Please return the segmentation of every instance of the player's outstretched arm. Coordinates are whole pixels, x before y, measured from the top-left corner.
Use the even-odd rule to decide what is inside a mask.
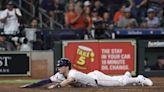
[[[55,84],[57,85],[52,85],[47,88],[49,89],[54,89],[64,87],[68,85],[74,81],[75,81],[75,78],[71,77],[68,78],[60,83]]]
[[[26,84],[19,87],[21,88],[32,88],[37,87],[50,83],[51,83],[53,82],[49,79],[43,79],[45,80],[41,80],[37,82],[29,84]]]

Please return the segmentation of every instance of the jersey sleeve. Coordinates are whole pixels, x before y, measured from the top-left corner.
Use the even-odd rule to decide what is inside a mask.
[[[60,74],[59,72],[54,75],[50,77],[50,80],[53,82],[61,82],[66,79],[65,78],[62,74]]]
[[[18,16],[22,16],[20,9],[16,8],[15,11]]]
[[[77,74],[76,76],[77,72],[76,70],[70,70],[68,76],[69,77],[70,77],[76,78]]]

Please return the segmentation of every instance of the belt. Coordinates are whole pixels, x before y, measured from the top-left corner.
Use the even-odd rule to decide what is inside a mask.
[[[95,82],[98,86],[98,82],[95,78]]]

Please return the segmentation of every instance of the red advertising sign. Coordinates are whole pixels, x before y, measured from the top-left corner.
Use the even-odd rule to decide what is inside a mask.
[[[71,60],[73,67],[74,68],[85,73],[92,72],[90,71],[97,70],[104,72],[102,73],[109,74],[122,74],[128,71],[132,72],[134,75],[135,71],[135,59],[136,55],[135,48],[136,48],[135,41],[129,40],[123,41],[114,40],[110,41],[103,41],[89,42],[85,41],[85,42],[78,41],[74,41],[70,42],[71,41],[65,41],[63,46],[64,52],[64,57],[68,58]]]

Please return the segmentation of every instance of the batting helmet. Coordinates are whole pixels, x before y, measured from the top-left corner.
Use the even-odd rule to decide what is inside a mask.
[[[68,66],[69,66],[70,69],[71,67],[71,63],[69,59],[65,58],[60,58],[62,59],[59,59],[57,63],[57,67]]]

